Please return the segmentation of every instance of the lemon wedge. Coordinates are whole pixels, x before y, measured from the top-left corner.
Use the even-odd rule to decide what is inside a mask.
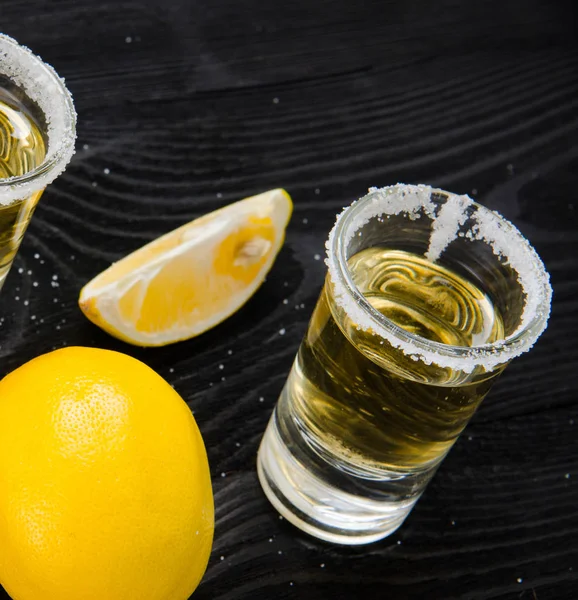
[[[292,212],[292,200],[283,189],[276,189],[237,202],[203,216],[159,238],[122,259],[97,276],[82,289],[79,299],[80,308],[87,318],[113,336],[138,346],[162,346],[196,336],[217,325],[238,310],[255,292],[272,266],[284,240],[286,227]]]

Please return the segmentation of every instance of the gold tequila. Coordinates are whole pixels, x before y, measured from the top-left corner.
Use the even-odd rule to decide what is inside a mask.
[[[0,78],[0,179],[22,176],[31,171],[42,163],[46,154],[46,141],[39,121],[35,118],[33,106],[19,90],[3,86]],[[0,197],[0,287],[11,265],[43,189],[39,189],[27,197],[3,203]]]
[[[342,311],[336,310],[329,279],[315,309],[309,330],[300,348],[294,368],[287,383],[286,394],[291,397],[291,416],[306,429],[320,451],[338,456],[354,468],[381,470],[419,469],[436,462],[445,455],[465,426],[489,389],[498,370],[473,382],[455,385],[453,374],[445,371],[443,381],[439,382],[439,370],[429,365],[416,366],[416,361],[391,347],[375,336],[355,326]],[[373,308],[403,329],[431,341],[456,346],[471,346],[494,342],[504,337],[503,320],[490,299],[476,285],[450,270],[412,253],[371,246],[350,258],[348,265],[354,284]]]

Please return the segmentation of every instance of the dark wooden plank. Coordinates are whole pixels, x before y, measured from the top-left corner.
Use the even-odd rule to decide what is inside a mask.
[[[3,0],[0,12],[2,29],[37,51],[67,79],[79,111],[79,149],[68,170],[45,194],[0,300],[0,376],[54,346],[81,344],[117,349],[143,359],[175,385],[194,411],[209,450],[217,508],[217,531],[211,564],[195,599],[352,598],[573,600],[578,595],[578,425],[576,353],[578,270],[578,54],[575,2],[383,2],[354,3],[335,0],[289,3],[202,1],[94,3],[87,0],[58,0],[50,3]],[[314,541],[279,519],[262,494],[254,471],[257,446],[309,318],[324,276],[324,265],[313,257],[321,252],[336,211],[372,186],[398,181],[431,183],[469,194],[513,220],[535,245],[552,275],[555,297],[551,326],[532,352],[511,364],[403,528],[389,540],[364,548],[341,548]],[[282,185],[295,197],[295,212],[283,251],[264,286],[238,314],[203,337],[165,349],[139,350],[112,339],[85,321],[75,305],[80,286],[114,260],[171,228],[241,197]]]

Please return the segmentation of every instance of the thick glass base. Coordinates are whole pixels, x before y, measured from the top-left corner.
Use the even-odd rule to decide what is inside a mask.
[[[339,544],[354,545],[370,543],[386,537],[396,531],[406,518],[434,473],[436,466],[422,473],[391,473],[384,472],[368,477],[366,473],[353,474],[350,468],[345,471],[334,461],[328,462],[312,449],[296,426],[284,427],[279,421],[276,411],[272,417],[261,444],[258,457],[258,473],[261,484],[267,497],[280,514],[297,527],[317,538]]]

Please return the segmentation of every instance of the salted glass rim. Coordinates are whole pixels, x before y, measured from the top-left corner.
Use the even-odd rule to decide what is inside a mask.
[[[76,134],[76,113],[72,97],[65,84],[64,79],[60,78],[54,69],[29,49],[5,34],[0,34],[0,74],[14,82],[32,101],[36,103],[44,115],[47,127],[48,149],[43,162],[25,174],[0,180],[0,205],[6,205],[26,197],[51,183],[62,173],[74,153]]]
[[[538,254],[515,226],[497,213],[475,202],[467,196],[460,196],[431,186],[398,184],[379,189],[371,188],[368,194],[344,209],[338,216],[327,242],[327,263],[335,301],[360,329],[372,331],[415,360],[448,368],[470,372],[479,367],[489,371],[529,350],[547,326],[550,309],[552,291],[549,282],[549,276]],[[406,331],[370,305],[354,282],[348,267],[347,249],[354,235],[374,217],[405,213],[412,219],[420,218],[424,213],[432,219],[432,231],[439,231],[431,236],[429,253],[432,249],[433,238],[437,235],[438,246],[435,250],[435,261],[456,236],[480,240],[491,245],[494,254],[508,261],[517,274],[525,297],[525,303],[520,321],[520,326],[504,339],[494,342],[470,347],[442,344]],[[432,194],[440,194],[446,197],[446,204],[455,210],[453,215],[438,209],[440,205],[431,198]],[[475,226],[465,234],[461,228],[472,213],[473,208]],[[444,231],[438,222],[443,221]],[[387,219],[382,226],[387,227]]]

